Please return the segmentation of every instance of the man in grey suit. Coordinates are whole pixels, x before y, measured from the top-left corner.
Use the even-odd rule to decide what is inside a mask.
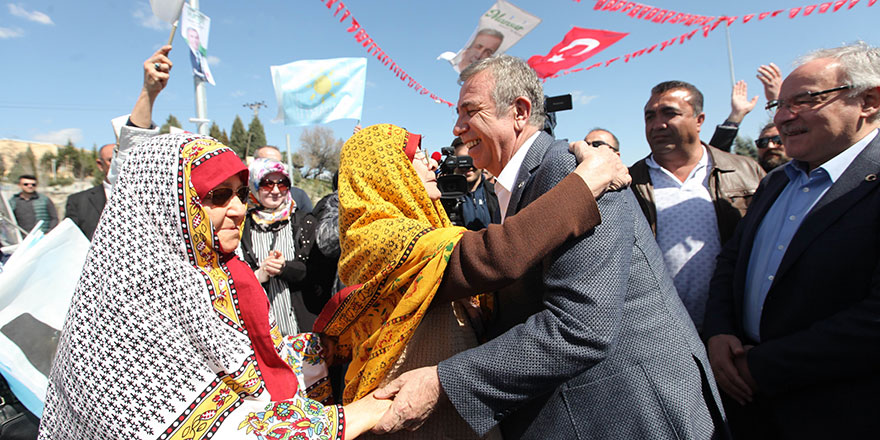
[[[619,439],[649,438],[704,439],[727,436],[723,412],[704,348],[666,272],[662,255],[631,191],[607,192],[598,202],[603,223],[584,236],[560,248],[522,278],[498,293],[497,323],[503,333],[483,345],[461,353],[434,366],[409,371],[376,392],[379,398],[394,396],[393,405],[374,430],[416,429],[441,398],[448,398],[476,433],[482,436],[499,422],[506,438],[596,438]],[[556,140],[540,130],[544,120],[542,87],[534,72],[520,59],[504,55],[479,61],[462,72],[457,122],[453,133],[466,143],[475,165],[498,176],[497,190],[502,212],[511,216],[562,180],[576,165],[566,142]]]

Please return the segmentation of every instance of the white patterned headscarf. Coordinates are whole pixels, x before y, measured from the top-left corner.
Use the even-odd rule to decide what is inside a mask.
[[[282,416],[304,419],[316,438],[334,438],[342,431],[338,419],[342,410],[306,399],[303,393],[285,401],[272,402],[263,382],[248,335],[242,330],[235,287],[225,265],[212,250],[215,237],[188,174],[194,167],[214,156],[230,150],[212,139],[189,135],[158,136],[132,149],[100,222],[69,310],[50,377],[40,439],[96,439],[255,438],[286,422]],[[308,336],[282,358],[291,365],[303,385],[301,365],[315,363],[317,347]]]

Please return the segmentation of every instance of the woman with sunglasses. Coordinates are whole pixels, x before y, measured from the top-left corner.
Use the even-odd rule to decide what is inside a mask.
[[[314,217],[298,208],[289,191],[291,180],[285,165],[271,159],[257,158],[249,166],[250,177],[248,182],[254,207],[249,210],[245,219],[242,234],[241,251],[244,261],[249,264],[262,284],[270,301],[272,313],[282,334],[286,336],[310,330],[316,316],[307,310],[307,305],[320,300],[318,288],[308,275],[307,264],[314,244],[308,237],[313,236],[317,223]],[[312,306],[319,311],[322,304],[317,304]]]
[[[190,134],[157,136],[158,129],[150,122],[149,108],[168,77],[170,46],[165,46],[145,62],[145,87],[119,140],[125,161],[116,156],[113,193],[103,213],[70,306],[54,359],[40,430],[40,439],[245,439],[284,438],[327,439],[353,438],[372,427],[390,403],[369,397],[343,407],[319,402],[328,394],[318,340],[310,334],[282,338],[269,315],[269,302],[253,271],[236,256],[240,228],[246,216],[248,170],[233,151],[210,138]],[[133,146],[126,145],[135,139],[145,140]]]
[[[349,402],[371,395],[372,391],[406,371],[436,363],[478,343],[467,314],[474,295],[495,290],[519,279],[527,270],[567,240],[582,235],[600,223],[596,198],[617,178],[627,179],[626,169],[612,150],[588,148],[577,152],[593,154],[555,188],[501,224],[476,232],[452,226],[441,204],[434,168],[420,149],[421,136],[389,124],[379,124],[360,130],[345,143],[341,153],[339,181],[341,252],[338,269],[343,283],[352,287],[334,296],[319,316],[314,329],[324,334],[337,360],[349,360],[342,401]],[[474,433],[447,399],[418,431],[393,433],[392,438],[476,438]],[[613,173],[597,164],[618,164]],[[511,264],[503,264],[501,256],[510,256]],[[559,225],[553,228],[541,228],[542,223]],[[478,265],[496,270],[474,270]],[[500,436],[494,430],[489,438]]]

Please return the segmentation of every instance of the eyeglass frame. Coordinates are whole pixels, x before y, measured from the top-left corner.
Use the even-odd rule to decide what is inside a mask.
[[[808,97],[811,98],[838,91],[850,89],[855,87],[851,85],[843,85],[820,91],[813,92],[809,91],[797,94],[787,99],[780,99],[768,101],[765,107],[765,110],[773,112],[777,112],[785,106],[788,110],[793,113],[797,113],[801,110],[792,110],[792,104],[786,105],[788,101],[800,98]],[[811,107],[817,104],[815,101],[810,103],[806,103],[800,104]]]
[[[214,206],[221,207],[226,206],[233,197],[237,196],[242,203],[247,203],[248,197],[250,191],[247,186],[242,186],[235,190],[231,188],[217,188],[213,189],[206,194],[204,201],[209,201]],[[216,194],[217,191],[230,191],[228,195],[224,196]],[[223,199],[219,201],[214,199],[216,195]]]

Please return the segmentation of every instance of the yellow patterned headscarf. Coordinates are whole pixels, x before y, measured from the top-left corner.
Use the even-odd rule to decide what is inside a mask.
[[[440,202],[431,200],[405,151],[413,152],[421,137],[389,124],[379,124],[360,130],[344,144],[340,159],[339,187],[341,256],[339,262],[339,274],[346,285],[364,284],[346,296],[331,313],[323,332],[339,338],[339,350],[351,353],[343,400],[347,403],[367,395],[376,388],[390,371],[424,316],[439,286],[450,255],[465,229],[452,226]]]

